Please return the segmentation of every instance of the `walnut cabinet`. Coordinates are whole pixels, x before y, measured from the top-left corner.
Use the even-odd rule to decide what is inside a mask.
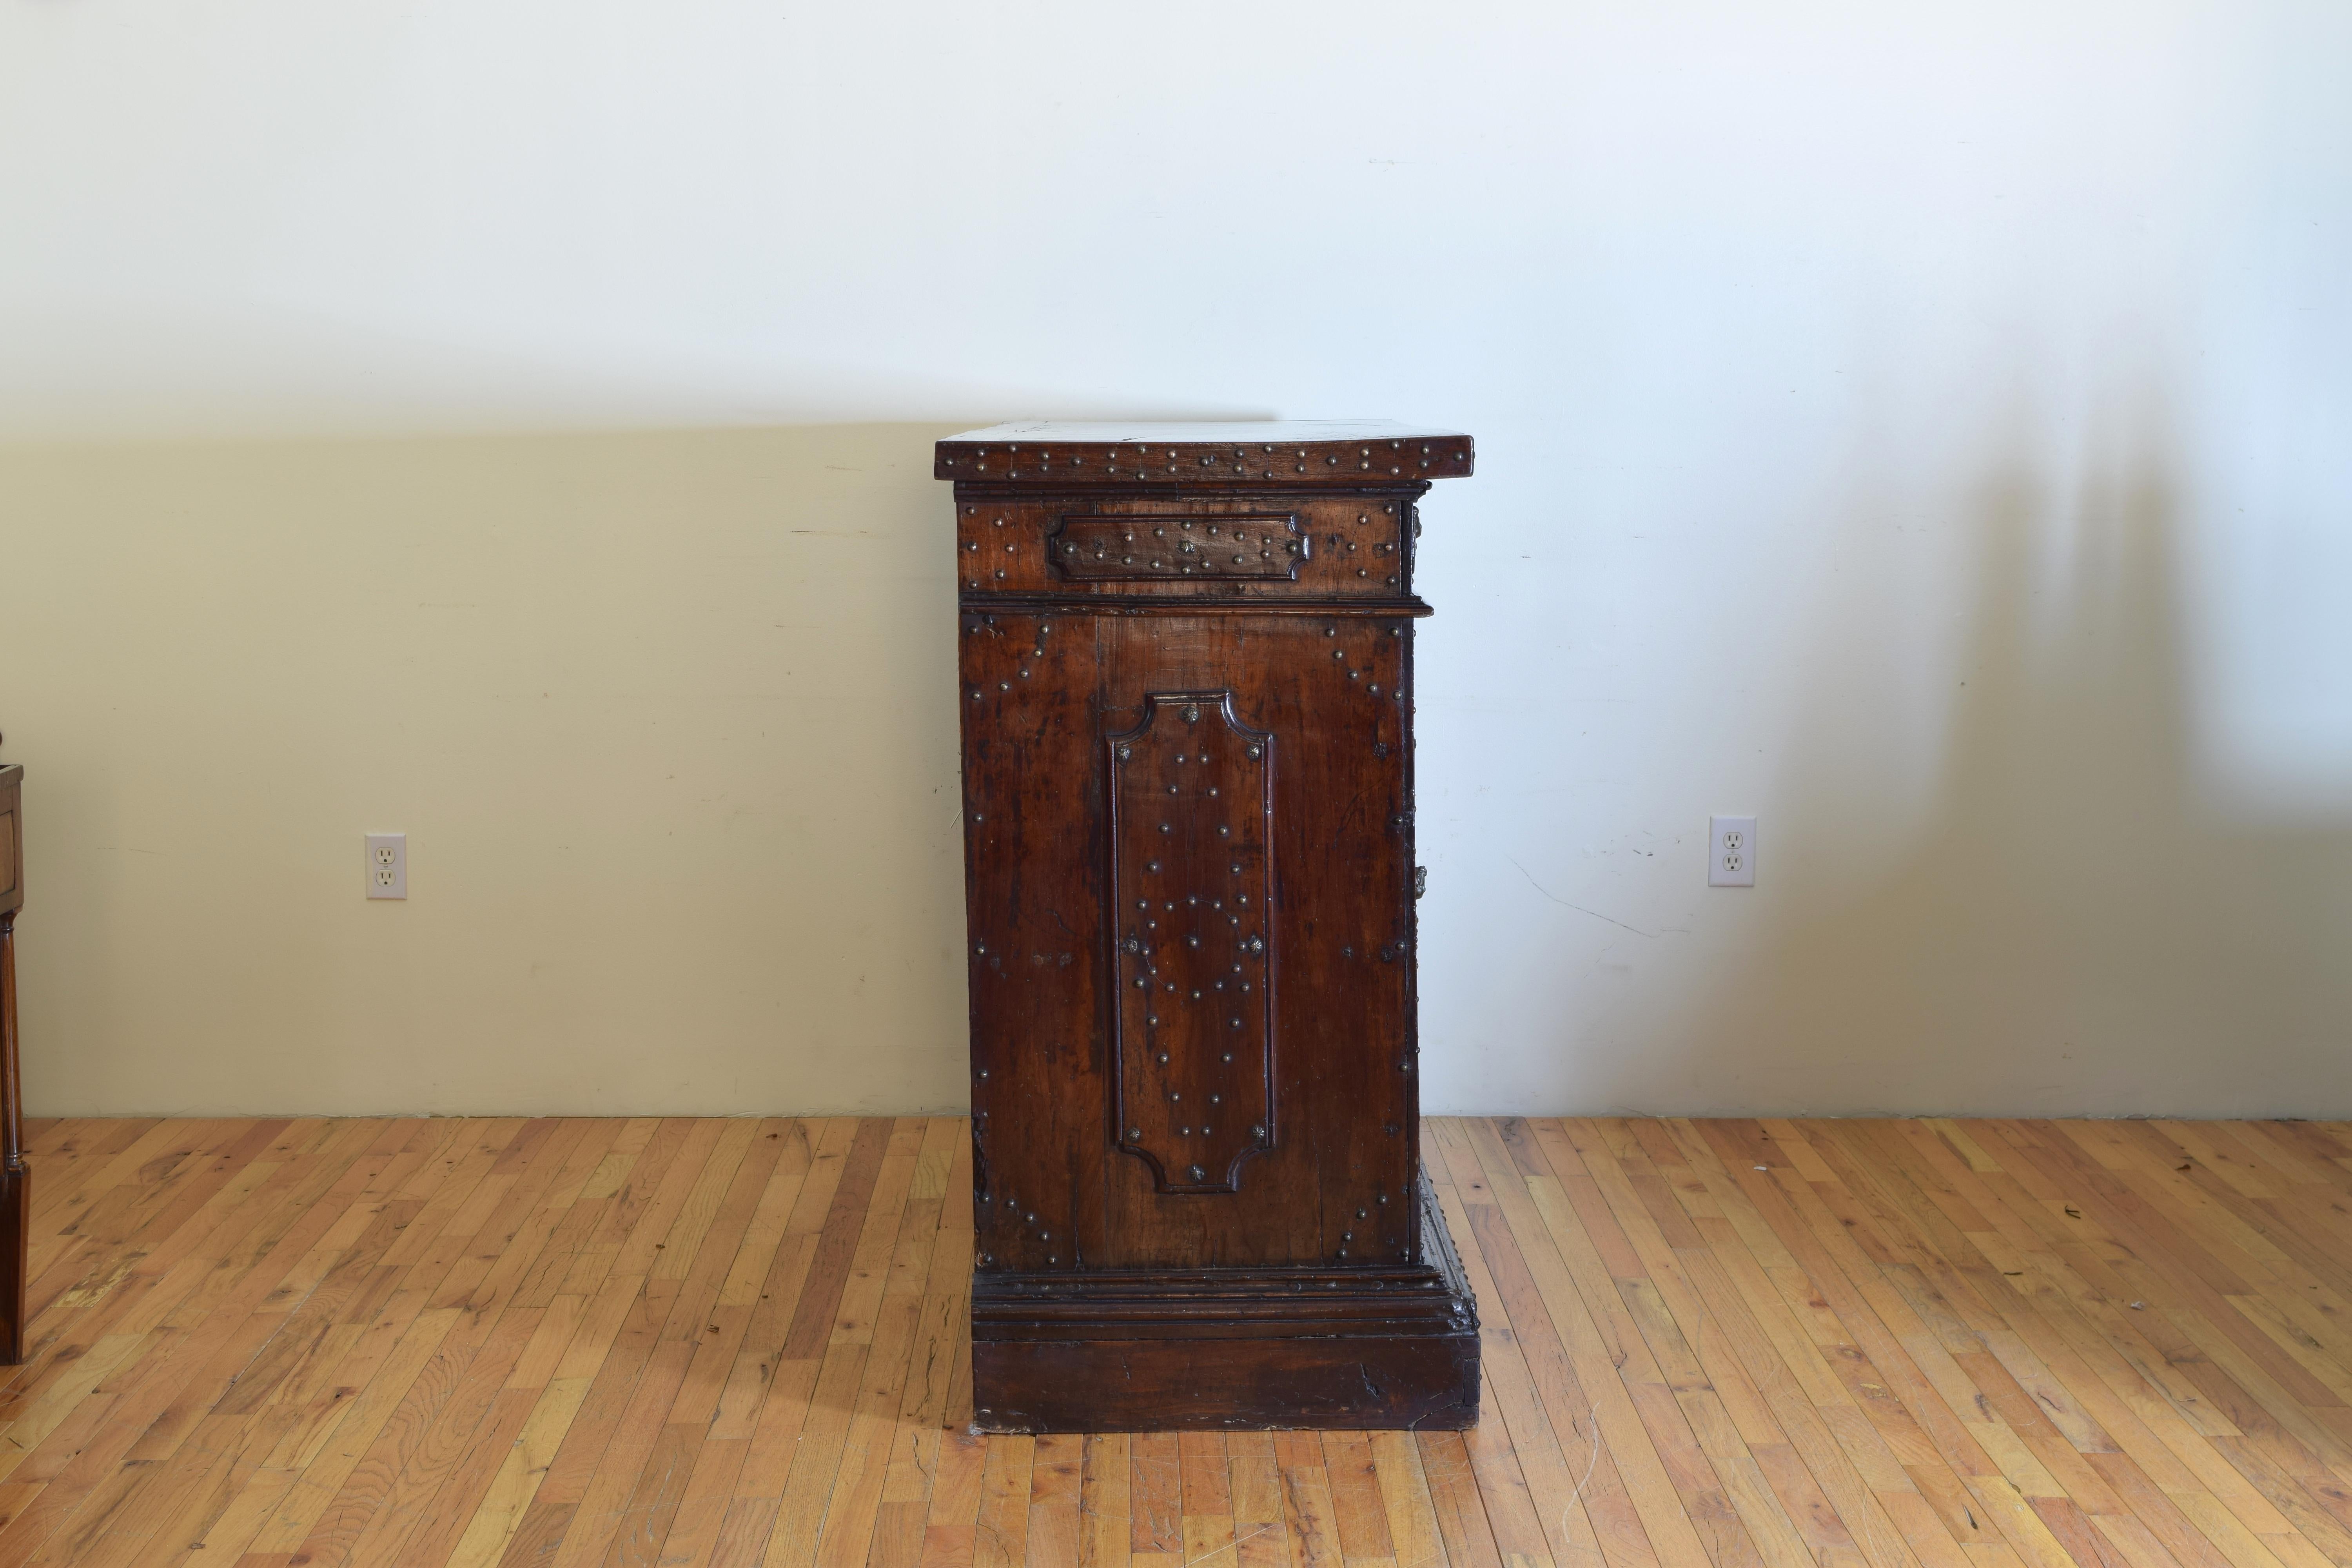
[[[1009,425],[940,441],[935,473],[955,489],[976,1219],[972,1379],[978,1424],[1002,1431],[1469,1425],[1478,1394],[1475,1308],[1419,1162],[1412,698],[1417,506],[1433,480],[1470,474],[1473,445],[1464,435],[1368,424]]]

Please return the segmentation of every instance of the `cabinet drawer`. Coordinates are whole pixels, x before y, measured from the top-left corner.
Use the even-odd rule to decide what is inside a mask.
[[[1306,495],[1106,499],[1033,497],[963,502],[959,507],[960,588],[968,595],[1101,595],[1152,598],[1399,598],[1411,594],[1412,504],[1396,497]]]

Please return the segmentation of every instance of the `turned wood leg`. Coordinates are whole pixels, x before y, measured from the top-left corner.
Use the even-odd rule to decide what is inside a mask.
[[[0,914],[0,1363],[16,1365],[24,1360],[30,1178],[23,1152],[14,945],[14,913]]]

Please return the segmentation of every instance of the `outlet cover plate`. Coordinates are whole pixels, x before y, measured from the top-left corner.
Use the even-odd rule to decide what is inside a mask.
[[[404,900],[407,895],[407,876],[404,834],[366,834],[364,837],[366,852],[366,897],[371,900]]]
[[[1708,885],[1718,887],[1754,887],[1757,839],[1755,816],[1711,816]]]

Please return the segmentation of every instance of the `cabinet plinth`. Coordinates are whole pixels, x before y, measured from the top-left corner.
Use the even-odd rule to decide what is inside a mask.
[[[1475,1307],[1420,1163],[1412,700],[1416,504],[1433,479],[1471,471],[1468,437],[1376,424],[1272,425],[999,426],[940,442],[935,473],[955,482],[975,1184],[973,1405],[982,1429],[1022,1432],[1198,1428],[1465,1426],[1477,1415]]]

